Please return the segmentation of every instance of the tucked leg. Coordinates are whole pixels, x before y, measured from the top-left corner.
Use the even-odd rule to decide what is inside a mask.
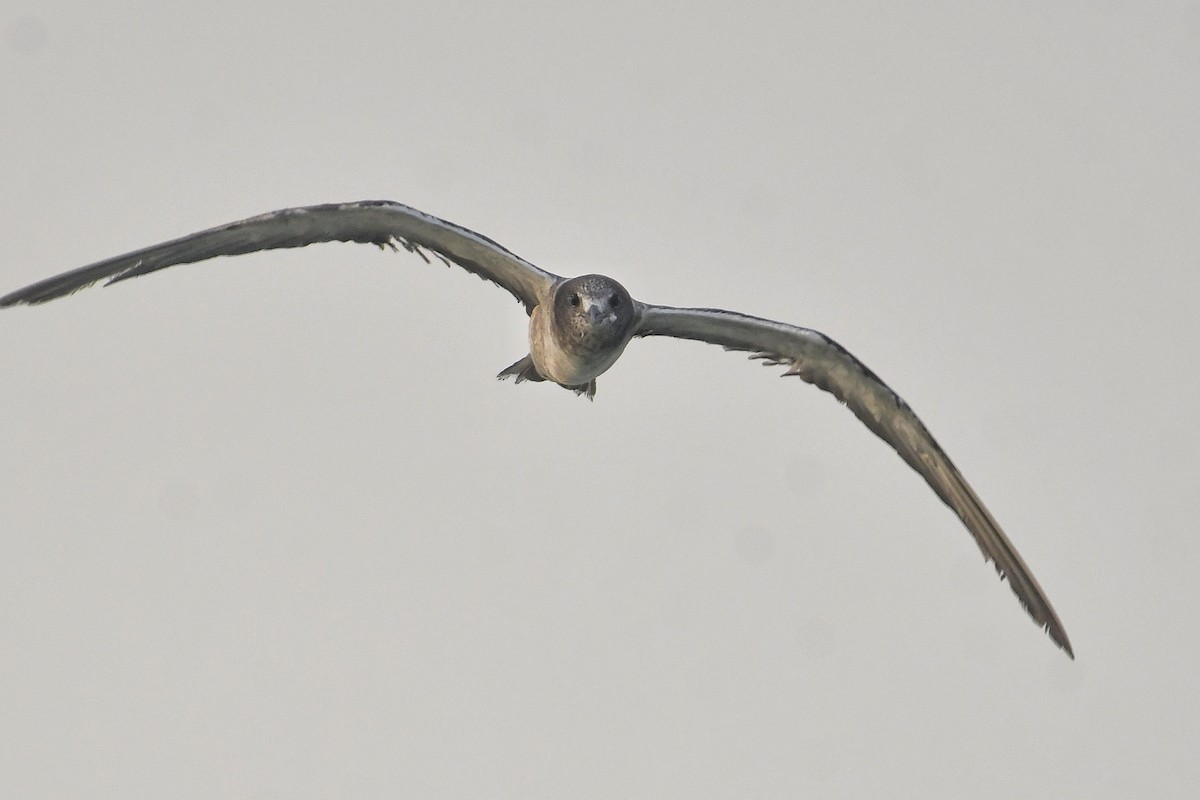
[[[518,384],[524,381],[541,382],[546,380],[537,371],[533,364],[531,356],[528,355],[501,371],[496,378],[503,380],[513,376]],[[575,386],[563,386],[573,391],[578,395],[586,395],[590,401],[594,398],[596,391],[596,380],[594,379],[588,383]]]
[[[531,356],[527,355],[503,370],[496,377],[502,380],[515,375],[516,384],[526,380],[536,382],[540,382],[545,380],[537,371],[533,364]]]
[[[585,384],[577,386],[564,387],[572,390],[578,395],[586,395],[589,400],[593,400],[596,392],[597,383],[595,379],[594,379]]]

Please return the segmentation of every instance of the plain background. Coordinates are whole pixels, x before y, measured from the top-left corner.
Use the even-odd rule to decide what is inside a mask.
[[[6,1],[0,11],[0,290],[201,228],[284,206],[368,198],[393,198],[475,229],[555,273],[608,272],[645,301],[723,306],[821,329],[853,351],[911,402],[1012,536],[1060,612],[1079,654],[1071,663],[1028,619],[955,518],[905,465],[828,395],[713,347],[663,340],[635,341],[589,403],[553,386],[501,383],[493,375],[526,352],[524,313],[506,294],[458,270],[360,246],[335,245],[209,262],[0,316],[0,797],[766,797],[1063,798],[1194,797],[1200,782],[1197,664],[1200,446],[1197,311],[1200,6],[1193,3],[360,3]]]

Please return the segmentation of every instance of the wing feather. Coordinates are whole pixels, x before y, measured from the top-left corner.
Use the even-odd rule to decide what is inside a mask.
[[[816,331],[718,309],[685,309],[643,304],[637,336],[661,335],[707,342],[750,353],[752,357],[786,368],[785,375],[795,375],[834,395],[927,481],[936,494],[958,515],[976,541],[987,560],[992,561],[1002,578],[1006,578],[1025,610],[1070,657],[1074,657],[1068,636],[1042,589],[1007,536],[938,443],[907,403],[863,364],[834,340]]]
[[[271,249],[303,247],[310,244],[335,241],[367,243],[394,248],[398,245],[423,257],[426,250],[508,290],[531,311],[545,291],[559,278],[534,266],[485,236],[415,209],[390,201],[362,201],[283,209],[205,230],[53,276],[0,297],[0,307],[48,302],[105,279],[111,283],[150,273],[170,266]]]

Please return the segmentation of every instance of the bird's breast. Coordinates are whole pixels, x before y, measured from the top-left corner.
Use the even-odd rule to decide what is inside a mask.
[[[627,342],[627,338],[611,343],[604,343],[590,337],[580,337],[572,331],[560,330],[556,327],[553,314],[540,305],[534,309],[530,319],[530,353],[535,366],[543,377],[565,386],[578,386],[588,383],[611,367],[622,353]]]

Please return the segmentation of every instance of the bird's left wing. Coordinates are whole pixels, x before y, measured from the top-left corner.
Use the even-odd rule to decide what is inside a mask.
[[[769,364],[787,367],[786,375],[795,375],[833,394],[926,480],[938,496],[958,515],[977,542],[987,560],[994,561],[998,573],[1008,581],[1024,608],[1040,626],[1047,629],[1052,640],[1073,658],[1070,641],[1053,608],[1024,561],[985,506],[907,403],[862,363],[832,339],[816,331],[727,311],[712,309],[684,309],[642,304],[636,336],[662,335],[717,344],[731,350],[745,351]]]
[[[57,275],[0,297],[0,306],[42,303],[71,293],[103,279],[113,283],[175,265],[271,249],[303,247],[310,244],[335,241],[367,243],[383,246],[400,246],[424,256],[426,250],[508,290],[532,312],[540,297],[559,277],[534,266],[485,236],[412,208],[390,201],[362,201],[283,209],[202,231]]]

